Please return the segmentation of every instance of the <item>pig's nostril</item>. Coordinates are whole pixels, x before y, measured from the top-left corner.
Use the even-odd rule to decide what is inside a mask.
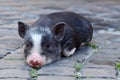
[[[40,63],[42,62],[36,61],[32,61],[34,60],[30,61],[30,64],[34,67],[43,65]]]

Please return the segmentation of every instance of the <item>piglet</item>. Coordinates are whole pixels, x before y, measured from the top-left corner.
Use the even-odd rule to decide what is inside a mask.
[[[24,51],[24,55],[26,59],[26,62],[32,67],[40,67],[42,66],[58,60],[63,56],[68,57],[74,54],[77,49],[81,46],[81,44],[85,43],[85,44],[90,42],[92,38],[93,33],[93,29],[92,26],[88,20],[80,15],[76,13],[72,12],[54,12],[56,13],[52,13],[44,15],[40,15],[40,17],[35,23],[30,26],[29,25],[22,22],[18,22],[18,32],[20,37],[24,39],[25,44]]]

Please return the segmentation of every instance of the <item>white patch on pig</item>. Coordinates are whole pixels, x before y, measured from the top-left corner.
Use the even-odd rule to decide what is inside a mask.
[[[30,34],[32,39],[33,45],[33,47],[31,51],[31,55],[33,53],[41,53],[42,51],[41,46],[42,38],[42,34],[32,33]]]
[[[63,53],[64,56],[68,57],[74,54],[76,49],[75,47],[69,51],[65,49]]]
[[[47,33],[51,34],[51,31],[49,27],[41,27],[40,30],[43,31],[47,32]]]

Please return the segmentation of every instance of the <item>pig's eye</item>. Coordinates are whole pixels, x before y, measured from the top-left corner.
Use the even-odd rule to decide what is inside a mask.
[[[26,45],[26,47],[31,48],[32,47],[32,43],[31,42],[27,42]]]
[[[50,48],[50,44],[46,43],[45,46],[45,48],[49,49]]]

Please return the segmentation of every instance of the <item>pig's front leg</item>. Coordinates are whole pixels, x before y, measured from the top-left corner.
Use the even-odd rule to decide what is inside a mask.
[[[63,56],[68,57],[74,54],[76,50],[76,47],[70,42],[72,41],[67,41],[71,43],[66,43],[64,46],[63,51],[62,49],[62,54]]]
[[[70,49],[72,50],[64,49],[63,52],[63,56],[68,57],[74,54],[76,50],[75,46],[74,48]]]
[[[65,37],[65,41],[63,41],[62,45],[63,43],[62,48],[62,56],[68,57],[73,55],[75,53],[76,49],[76,47],[74,43],[73,44],[73,39],[71,38],[67,38],[66,40],[66,38]]]

